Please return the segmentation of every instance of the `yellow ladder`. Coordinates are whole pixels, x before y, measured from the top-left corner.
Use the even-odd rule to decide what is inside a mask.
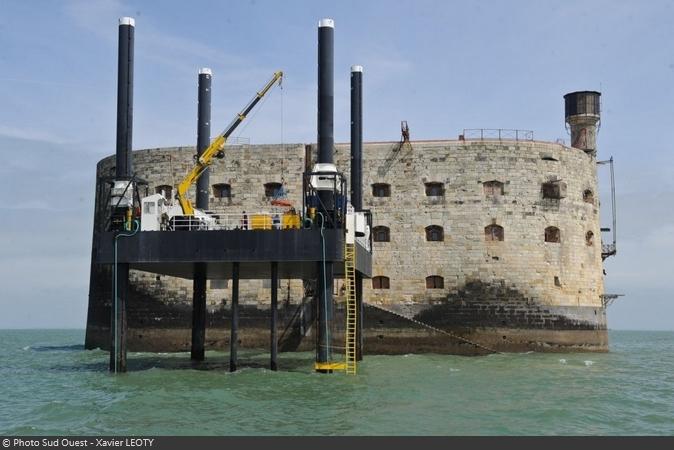
[[[345,276],[344,280],[346,289],[346,315],[345,338],[345,372],[348,374],[356,374],[356,347],[357,325],[357,310],[355,286],[355,245],[347,243],[345,246]]]

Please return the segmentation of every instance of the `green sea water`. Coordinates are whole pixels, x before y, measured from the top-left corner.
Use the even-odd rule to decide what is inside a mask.
[[[187,354],[129,353],[129,374],[114,376],[107,373],[107,352],[83,350],[84,332],[69,330],[0,330],[0,435],[74,434],[79,435],[352,435],[670,435],[674,434],[674,332],[638,332],[620,331],[610,332],[610,354],[514,354],[468,357],[437,355],[366,356],[355,377],[342,374],[322,375],[313,373],[311,353],[281,354],[279,373],[264,369],[269,355],[259,352],[242,352],[240,372],[227,372],[227,353],[207,352],[208,363],[193,368]]]

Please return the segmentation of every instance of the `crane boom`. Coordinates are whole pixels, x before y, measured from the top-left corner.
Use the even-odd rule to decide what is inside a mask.
[[[177,197],[184,215],[194,215],[194,208],[187,196],[187,192],[190,186],[196,182],[196,181],[207,168],[213,158],[223,149],[226,142],[229,137],[257,104],[277,82],[281,83],[283,75],[283,71],[277,71],[270,80],[251,100],[223,131],[219,134],[198,158],[195,165],[180,183],[177,190]]]

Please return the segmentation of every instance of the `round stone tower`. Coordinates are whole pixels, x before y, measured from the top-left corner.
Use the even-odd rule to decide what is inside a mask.
[[[596,155],[596,137],[600,122],[600,92],[594,91],[576,91],[565,95],[565,121],[568,125],[570,129],[572,147],[581,149],[590,154]]]

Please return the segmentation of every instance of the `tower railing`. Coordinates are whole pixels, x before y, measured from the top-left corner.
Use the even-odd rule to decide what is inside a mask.
[[[499,129],[479,128],[477,129],[464,129],[463,133],[460,137],[460,140],[497,140],[501,141],[505,140],[512,141],[534,141],[533,131],[529,130],[507,129]]]

